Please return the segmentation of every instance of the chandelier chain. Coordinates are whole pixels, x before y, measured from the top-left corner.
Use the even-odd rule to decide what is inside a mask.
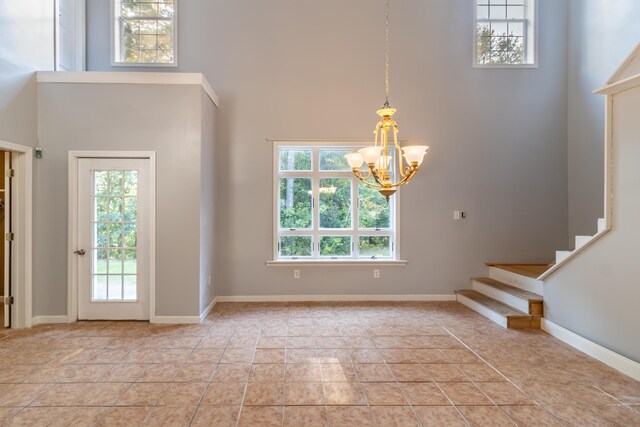
[[[386,46],[385,53],[386,57],[385,68],[385,102],[384,106],[388,108],[389,106],[389,88],[390,84],[389,71],[390,46],[389,31],[389,26],[390,4],[390,0],[386,0]]]

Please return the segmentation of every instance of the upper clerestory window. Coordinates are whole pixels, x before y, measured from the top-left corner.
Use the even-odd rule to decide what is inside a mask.
[[[475,0],[474,57],[474,67],[537,67],[536,42],[536,0]]]
[[[129,66],[177,66],[177,0],[112,0],[112,6],[112,65]]]

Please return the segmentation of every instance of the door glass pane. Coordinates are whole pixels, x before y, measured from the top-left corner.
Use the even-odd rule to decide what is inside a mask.
[[[124,300],[137,300],[137,275],[123,275],[124,280],[123,284]]]
[[[288,229],[310,228],[312,224],[312,206],[311,179],[307,178],[281,178],[279,183],[280,195],[280,227]]]
[[[332,178],[328,179],[319,179],[319,196],[320,202],[319,206],[320,228],[343,229],[352,227],[351,220],[352,216],[351,207],[351,191],[352,179],[348,178]]]
[[[123,251],[120,249],[109,249],[108,272],[110,274],[121,274],[123,271]]]
[[[93,245],[92,250],[92,301],[110,301],[137,300],[137,217],[138,201],[137,197],[138,177],[137,171],[118,171],[94,171],[93,182],[94,201],[93,205],[92,222]]]
[[[109,226],[109,247],[122,247],[122,230],[123,228],[122,223],[110,223]]]
[[[134,249],[128,249],[124,251],[123,274],[137,274],[137,251]]]
[[[137,245],[137,227],[136,223],[124,223],[124,248],[135,248]]]
[[[390,217],[390,205],[377,189],[368,186],[360,182],[359,189],[358,207],[359,219],[359,228],[382,229],[390,228],[391,224]]]
[[[93,300],[105,300],[107,297],[107,275],[95,275],[93,282]]]
[[[319,155],[320,171],[350,171],[351,169],[345,157],[344,156],[351,153],[351,150],[332,150],[321,150]]]
[[[106,197],[96,197],[95,202],[95,211],[97,221],[108,221],[108,207],[109,199]]]
[[[108,275],[108,300],[122,300],[122,282],[123,278],[122,275]]]
[[[311,256],[312,252],[312,238],[309,236],[283,236],[280,240],[280,252],[281,256],[296,257]]]
[[[137,171],[124,171],[124,194],[130,196],[135,196],[137,193]]]
[[[334,257],[351,256],[351,236],[321,236],[320,239],[320,256],[330,256]]]
[[[363,236],[359,238],[359,249],[360,257],[387,257],[391,256],[390,237],[388,236]]]
[[[107,250],[97,249],[93,251],[95,255],[94,258],[94,274],[107,274]]]

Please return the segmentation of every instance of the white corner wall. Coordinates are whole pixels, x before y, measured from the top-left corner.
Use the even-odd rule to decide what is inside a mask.
[[[592,246],[558,271],[545,282],[545,317],[552,322],[585,338],[632,360],[640,363],[640,329],[638,325],[638,302],[640,298],[640,268],[638,244],[640,240],[640,169],[637,164],[640,157],[640,86],[614,95],[612,105],[613,128],[612,153],[612,177],[614,196],[612,204],[612,230]]]
[[[37,142],[37,111],[36,102],[37,92],[34,70],[52,70],[54,61],[53,4],[48,0],[0,0],[0,139],[14,143],[31,146],[35,146]]]
[[[67,154],[69,150],[90,151],[155,151],[157,164],[156,263],[156,316],[198,319],[200,314],[200,266],[201,128],[202,96],[206,96],[200,85],[156,84],[38,83],[38,136],[45,156],[36,162],[34,230],[33,316],[61,315],[66,313],[67,267]]]
[[[640,0],[569,0],[568,73],[567,85],[568,91],[568,120],[567,124],[569,223],[569,238],[571,243],[576,235],[593,235],[596,231],[596,220],[603,217],[604,165],[604,104],[601,96],[593,94],[613,73],[617,67],[640,40]]]

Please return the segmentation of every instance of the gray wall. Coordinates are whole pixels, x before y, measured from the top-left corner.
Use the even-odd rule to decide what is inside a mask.
[[[443,0],[409,0],[394,2],[392,13],[392,104],[397,107],[401,136],[416,144],[425,143],[431,146],[430,157],[414,183],[402,192],[402,256],[410,262],[406,267],[383,268],[380,280],[373,281],[371,268],[317,267],[303,268],[301,280],[293,280],[292,268],[264,266],[272,256],[272,146],[264,141],[268,137],[295,138],[366,138],[371,134],[384,93],[384,1],[192,0],[180,2],[179,71],[203,72],[220,96],[218,156],[215,164],[216,180],[221,190],[216,200],[218,217],[216,295],[295,294],[448,294],[457,288],[467,287],[470,276],[484,273],[484,262],[547,262],[556,249],[567,245],[566,103],[566,45],[567,1],[540,0],[540,67],[532,70],[472,69],[472,2]],[[92,0],[88,4],[88,69],[125,71],[109,65],[109,2]],[[469,218],[461,223],[452,220],[453,209],[466,209]],[[250,152],[251,164],[243,162]]]
[[[50,0],[22,0],[18,2],[11,0],[0,0],[0,140],[32,146],[37,144],[36,86],[33,70],[49,70],[53,68],[53,7]]]
[[[604,166],[604,97],[591,93],[603,85],[636,44],[640,43],[640,2],[636,0],[570,0],[569,38],[568,93],[568,159],[569,193],[569,237],[572,242],[574,235],[591,235],[596,233],[596,221],[603,216]]]
[[[37,175],[34,186],[38,189],[34,204],[34,258],[33,315],[66,315],[67,289],[67,212],[68,150],[102,150],[155,151],[157,156],[156,245],[156,315],[199,316],[200,284],[200,206],[201,184],[200,172],[201,146],[201,87],[193,85],[138,85],[42,83],[38,89],[38,120],[40,143],[44,151],[44,159],[36,161]]]
[[[640,124],[637,119],[640,108],[640,86],[632,90],[616,95],[614,103],[613,177],[615,196],[613,203],[613,230],[553,275],[545,284],[545,317],[554,322],[586,338],[640,363],[640,329],[638,325],[638,302],[640,298],[638,251],[638,237],[640,233],[640,199],[637,192],[640,187],[640,169],[637,164],[640,157]]]

